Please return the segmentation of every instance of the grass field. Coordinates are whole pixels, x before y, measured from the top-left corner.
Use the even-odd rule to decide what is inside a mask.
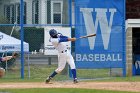
[[[37,89],[9,89],[3,90],[5,89],[1,90],[0,89],[0,93],[139,93],[137,92],[132,92],[118,91],[114,91],[102,90],[88,89],[81,89],[67,88],[41,88]]]
[[[84,79],[86,80],[83,79],[82,81],[88,82],[92,82],[90,81],[95,82],[128,82],[126,81],[133,82],[138,82],[136,81],[140,82],[140,76],[134,76],[136,77],[132,76],[134,77],[112,77],[105,79],[101,78],[103,79],[92,79],[94,80],[90,79],[88,80]],[[14,78],[11,79],[7,78],[1,78],[0,81],[0,83],[7,82],[44,82],[45,78],[41,79],[43,78],[36,79],[32,78],[33,79],[24,78],[26,79]]]
[[[24,74],[25,78],[29,78],[30,77],[32,79],[41,79],[45,78],[49,75],[57,68],[57,64],[55,65],[32,65],[34,64],[30,65],[30,75],[29,73],[29,69],[27,65],[25,65],[25,69]],[[78,78],[85,79],[89,79],[100,78],[109,77],[111,76],[110,69],[77,69],[77,74]],[[10,78],[8,79],[20,78],[20,69],[19,67],[21,66],[16,65],[18,66],[16,66],[13,68],[9,70],[8,69],[4,78],[8,78],[6,79]],[[55,77],[55,80],[65,80],[69,79],[69,72],[67,68],[69,67],[66,67],[60,74]]]

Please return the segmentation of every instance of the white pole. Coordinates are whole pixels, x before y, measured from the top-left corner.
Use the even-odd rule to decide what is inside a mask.
[[[11,37],[13,32],[14,31],[16,22],[15,22],[13,27],[12,28],[10,35]]]

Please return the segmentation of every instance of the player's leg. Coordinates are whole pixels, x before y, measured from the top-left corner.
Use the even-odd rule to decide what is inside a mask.
[[[50,82],[50,81],[53,77],[59,73],[65,68],[66,62],[66,55],[62,54],[61,53],[58,57],[58,68],[46,79],[46,83]]]
[[[78,83],[77,78],[76,68],[73,57],[72,56],[68,51],[67,56],[67,61],[70,66],[73,77],[74,83]]]

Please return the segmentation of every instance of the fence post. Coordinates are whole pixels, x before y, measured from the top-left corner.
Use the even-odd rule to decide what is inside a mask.
[[[20,35],[21,39],[21,78],[24,79],[24,48],[23,50],[24,46],[23,44],[24,36],[24,32],[23,23],[24,25],[23,20],[24,20],[23,15],[24,11],[23,4],[23,0],[20,0],[20,26],[21,28],[20,33],[21,37]]]
[[[51,57],[49,55],[48,60],[48,65],[51,65]]]

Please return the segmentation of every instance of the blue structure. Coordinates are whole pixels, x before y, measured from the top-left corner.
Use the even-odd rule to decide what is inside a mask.
[[[125,63],[126,63],[125,54],[125,28],[125,0],[116,0],[118,1],[112,0],[75,0],[75,21],[76,29],[75,33],[76,37],[84,36],[86,35],[93,34],[93,32],[97,36],[79,40],[76,43],[76,47],[75,51],[76,55],[76,62],[77,68],[87,68],[85,69],[92,68],[123,68],[123,76],[127,75],[126,74]]]
[[[24,22],[24,18],[23,16],[24,10],[24,8],[23,3],[24,5],[23,0],[20,0],[21,5],[20,6],[20,22],[21,32],[20,30],[21,34],[20,33],[21,37],[21,77],[23,80],[24,76],[24,47],[23,43],[24,39],[24,24],[23,26]]]

